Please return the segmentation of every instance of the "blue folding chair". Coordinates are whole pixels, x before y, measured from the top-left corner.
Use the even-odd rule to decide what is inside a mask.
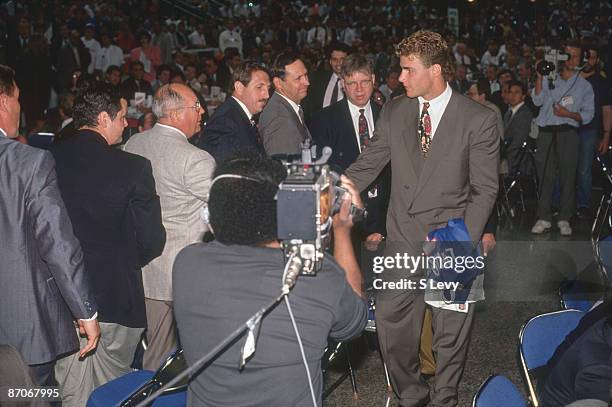
[[[175,377],[187,368],[181,348],[167,358],[157,371],[141,370],[132,372],[104,384],[93,391],[88,400],[87,407],[122,407],[135,406]],[[175,386],[167,390],[150,405],[153,407],[186,407],[188,379],[184,379]]]
[[[526,382],[529,392],[531,401],[534,407],[538,407],[539,405],[535,389],[536,378],[534,374],[534,370],[545,367],[557,348],[564,340],[569,333],[574,330],[585,313],[578,310],[563,310],[539,315],[532,318],[521,328],[519,339],[519,349],[524,378]]]
[[[527,403],[514,383],[502,375],[490,375],[481,385],[473,399],[472,407],[528,407]]]
[[[588,312],[594,305],[595,301],[588,298],[589,292],[592,288],[589,283],[579,280],[573,280],[562,284],[559,289],[559,294],[561,305],[563,309],[569,309],[578,310],[584,312]]]

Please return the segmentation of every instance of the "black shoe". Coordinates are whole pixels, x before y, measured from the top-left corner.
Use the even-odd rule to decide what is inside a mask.
[[[576,217],[581,220],[591,220],[592,218],[592,211],[587,207],[580,207],[582,208],[578,208]]]

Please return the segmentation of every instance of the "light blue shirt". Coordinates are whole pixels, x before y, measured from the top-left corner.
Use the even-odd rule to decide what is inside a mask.
[[[542,81],[542,90],[539,95],[535,95],[535,88],[531,94],[534,105],[542,107],[536,119],[536,124],[541,127],[555,125],[570,125],[577,128],[581,125],[587,124],[593,119],[595,110],[594,103],[594,93],[592,87],[588,81],[583,78],[577,72],[566,81],[559,76],[554,81],[555,88],[551,90],[549,87],[548,78],[544,77]],[[553,108],[553,103],[557,103],[571,112],[579,113],[583,122],[578,122],[570,118],[565,117],[561,117],[554,115]]]

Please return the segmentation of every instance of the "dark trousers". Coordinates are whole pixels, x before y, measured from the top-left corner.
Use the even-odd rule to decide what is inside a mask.
[[[421,379],[420,370],[419,348],[424,315],[426,306],[421,290],[407,290],[392,297],[388,295],[378,297],[376,305],[376,321],[379,340],[383,357],[387,365],[393,387],[400,400],[400,406],[413,407],[424,405],[429,395],[429,386]],[[463,313],[435,308],[432,308],[433,341],[432,346],[436,362],[436,369],[431,396],[431,406],[456,406],[458,397],[457,390],[465,365],[474,313],[473,307],[469,307],[469,313]]]
[[[576,129],[569,126],[549,126],[540,129],[537,141],[536,163],[538,171],[540,195],[537,211],[537,218],[551,222],[552,218],[551,201],[557,173],[560,181],[560,207],[559,220],[569,221],[575,210],[575,188],[579,141]]]

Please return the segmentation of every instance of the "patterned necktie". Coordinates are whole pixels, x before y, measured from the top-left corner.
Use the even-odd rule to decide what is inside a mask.
[[[369,130],[367,121],[364,113],[366,109],[359,109],[360,114],[358,119],[359,137],[360,142],[361,146],[361,152],[368,146],[369,142]]]
[[[305,126],[305,119],[303,110],[301,106],[299,106],[298,109],[298,114],[301,121],[301,124]]]
[[[428,152],[430,148],[432,132],[431,119],[428,110],[429,106],[429,102],[424,102],[419,122],[418,132],[420,137],[421,149],[424,157],[426,157]]]
[[[253,129],[255,133],[255,138],[258,145],[262,145],[262,141],[258,129],[257,125],[254,119],[251,118],[251,122]]]

